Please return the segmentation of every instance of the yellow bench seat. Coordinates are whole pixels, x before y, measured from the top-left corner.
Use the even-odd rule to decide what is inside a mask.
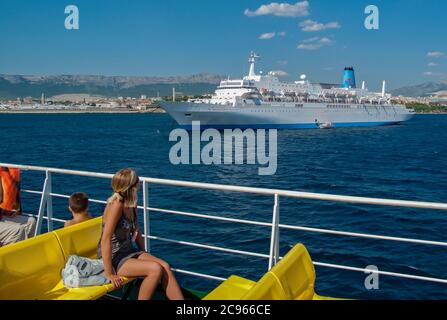
[[[218,290],[214,290],[205,297],[204,300],[239,300],[251,289],[256,285],[256,282],[237,276],[233,275],[219,286]]]
[[[316,276],[313,264],[310,256],[304,245],[298,244],[273,268],[262,277],[257,283],[237,276],[232,276],[205,297],[204,300],[331,300],[334,298],[326,298],[317,295],[314,290]]]
[[[115,290],[112,284],[71,289],[65,288],[61,276],[61,272],[70,255],[76,255],[95,259],[97,246],[100,238],[102,223],[102,219],[98,218],[77,225],[41,235],[0,249],[0,300],[89,300],[96,299]],[[125,279],[124,283],[128,283],[134,279]]]
[[[56,285],[56,286],[47,292],[43,292],[41,295],[37,295],[32,298],[34,300],[94,300],[98,299],[108,293],[108,290],[103,286],[98,286],[81,288],[77,288],[67,289],[64,285],[61,279]]]

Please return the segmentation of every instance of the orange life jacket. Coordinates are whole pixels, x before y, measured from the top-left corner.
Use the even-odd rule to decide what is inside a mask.
[[[0,208],[7,211],[20,210],[19,196],[20,190],[20,169],[6,168],[0,168],[0,179],[1,185],[3,189],[3,198],[0,204]]]

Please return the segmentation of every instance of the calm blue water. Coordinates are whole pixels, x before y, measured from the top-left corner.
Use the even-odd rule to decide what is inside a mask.
[[[258,166],[174,166],[170,164],[168,156],[171,145],[167,137],[176,124],[166,115],[155,114],[127,115],[71,115],[0,115],[0,133],[4,143],[0,147],[0,162],[45,166],[113,173],[123,167],[135,167],[140,175],[161,178],[350,195],[441,202],[447,202],[447,116],[419,116],[405,125],[385,127],[324,130],[280,131],[278,137],[278,170],[276,176],[260,177],[257,173]],[[281,222],[319,228],[442,241],[446,241],[447,221],[446,212],[365,206],[281,199]],[[285,254],[295,243],[302,242],[306,245],[315,261],[361,267],[376,265],[380,270],[408,273],[424,276],[447,278],[447,248],[331,236],[291,231],[281,231],[281,255]],[[270,229],[176,216],[152,212],[151,217],[151,235],[210,244],[268,254]],[[273,201],[271,197],[256,196],[157,186],[150,186],[150,206],[154,207],[270,222]],[[317,267],[317,290],[320,294],[352,298],[383,299],[447,298],[447,286],[386,277],[380,277],[380,291],[367,291],[364,287],[365,274]],[[152,253],[169,261],[175,267],[225,277],[234,274],[256,279],[266,271],[267,261],[152,241]],[[76,191],[85,191],[93,198],[106,199],[110,194],[110,181],[55,175],[53,179],[53,192],[69,194]],[[42,189],[43,174],[24,172],[23,188]],[[204,290],[212,288],[216,283],[179,275],[182,285]],[[68,218],[67,201],[58,199],[54,201],[55,217]],[[39,198],[27,194],[24,198],[24,206],[27,212],[37,212]],[[91,213],[97,216],[102,214],[103,206],[91,205]]]

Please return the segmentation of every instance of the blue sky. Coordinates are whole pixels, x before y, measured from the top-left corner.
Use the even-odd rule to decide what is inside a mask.
[[[124,1],[102,0],[53,0],[45,1],[23,0],[1,0],[0,5],[0,74],[89,74],[150,76],[185,75],[203,72],[240,76],[248,72],[247,58],[251,49],[262,56],[257,70],[281,70],[288,73],[287,80],[297,79],[301,73],[306,73],[311,81],[341,82],[343,67],[353,65],[356,69],[358,81],[366,80],[370,88],[378,89],[382,79],[387,79],[391,88],[447,78],[447,24],[444,16],[447,11],[447,0],[353,0],[349,1],[327,0],[309,0],[307,4],[297,0],[276,2],[291,4],[284,12],[265,0],[138,0]],[[380,30],[370,32],[364,28],[364,8],[371,3],[380,8]],[[80,11],[80,29],[75,31],[64,29],[65,5],[76,4]]]

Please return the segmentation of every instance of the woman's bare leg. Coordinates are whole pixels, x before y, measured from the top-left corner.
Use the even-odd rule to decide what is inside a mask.
[[[171,300],[184,300],[184,297],[180,287],[168,263],[161,259],[155,257],[147,253],[144,253],[138,257],[139,260],[144,261],[153,262],[157,263],[162,266],[163,270],[162,284],[167,296]]]
[[[135,277],[144,276],[145,278],[142,283],[139,291],[138,300],[150,300],[152,297],[163,275],[163,267],[159,263],[152,261],[147,261],[135,259],[128,259],[122,266],[119,270],[118,273],[119,276],[130,277]]]

